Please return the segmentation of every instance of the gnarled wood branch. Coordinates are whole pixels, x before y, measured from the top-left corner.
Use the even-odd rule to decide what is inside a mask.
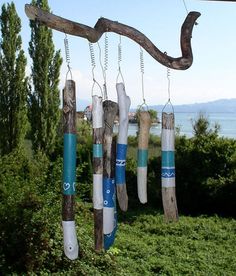
[[[195,23],[200,14],[199,12],[190,12],[187,16],[181,28],[181,36],[180,40],[182,55],[181,57],[174,58],[162,52],[141,32],[134,28],[124,24],[104,18],[100,18],[97,22],[94,28],[78,23],[66,19],[52,14],[37,7],[26,3],[25,8],[26,15],[32,20],[36,20],[53,29],[72,35],[82,37],[93,43],[98,41],[105,32],[113,32],[130,38],[141,46],[156,60],[163,65],[173,69],[182,70],[188,69],[192,65],[193,59],[191,44],[192,31]]]

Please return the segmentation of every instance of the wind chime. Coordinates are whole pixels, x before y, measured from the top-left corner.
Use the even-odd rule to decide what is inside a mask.
[[[144,95],[144,64],[143,51],[141,47],[140,48],[140,65],[142,85],[142,96],[143,102],[140,106],[138,111],[139,129],[138,141],[138,145],[137,178],[137,183],[138,197],[141,203],[143,203],[143,204],[147,202],[147,170],[148,150],[149,132],[151,124],[151,119],[146,102]]]
[[[162,197],[164,213],[166,221],[178,221],[178,214],[175,190],[175,136],[174,113],[174,109],[170,97],[170,70],[167,66],[168,91],[168,100],[163,108],[162,113],[162,120],[161,143],[161,150],[162,169],[161,173],[162,193]],[[168,111],[169,107],[170,109],[169,113]]]
[[[125,87],[120,68],[121,56],[121,37],[118,49],[118,57],[119,71],[116,85],[118,100],[118,104],[107,99],[107,94],[105,73],[107,66],[107,41],[105,37],[105,48],[104,93],[94,77],[95,60],[92,44],[90,44],[93,78],[92,96],[93,134],[93,196],[94,218],[95,248],[98,252],[103,248],[107,249],[113,244],[117,225],[116,202],[116,193],[121,210],[126,211],[128,207],[128,200],[125,176],[125,172],[127,145],[128,115],[130,104],[130,100],[125,91]],[[169,97],[167,103],[162,111],[162,132],[161,136],[162,150],[162,197],[165,216],[167,221],[178,219],[178,214],[175,193],[174,133],[174,111],[170,99],[169,69],[185,70],[191,66],[193,59],[191,45],[192,29],[200,13],[191,11],[187,16],[181,28],[181,48],[182,56],[175,58],[163,53],[143,34],[132,27],[104,18],[98,20],[94,28],[59,17],[32,5],[25,5],[26,14],[32,20],[36,20],[53,29],[69,34],[86,38],[91,43],[98,42],[103,33],[112,32],[128,37],[139,44],[157,61],[168,68],[167,72]],[[63,183],[62,218],[64,249],[66,256],[73,261],[78,257],[79,246],[76,235],[75,216],[74,206],[76,189],[75,185],[76,179],[76,106],[75,83],[72,79],[70,64],[68,43],[67,36],[65,42],[66,58],[68,69],[71,79],[66,79],[65,87],[63,93],[64,139],[63,166]],[[144,70],[142,47],[140,49],[140,56],[142,79],[143,104],[139,114],[140,123],[138,145],[138,157],[137,180],[139,201],[143,203],[147,202],[147,158],[148,138],[150,126],[150,113],[144,108],[146,104],[144,96],[143,78]],[[113,124],[119,109],[120,124],[117,145],[113,135]],[[94,95],[94,86],[100,87],[100,95]],[[167,106],[172,106],[172,112],[166,112]],[[118,76],[122,77],[122,82],[118,82]]]
[[[63,90],[63,102],[64,136],[63,166],[63,185],[62,216],[63,238],[65,255],[72,260],[76,259],[78,255],[79,248],[77,240],[75,222],[75,202],[76,186],[75,188],[76,180],[76,113],[76,96],[75,83],[72,79],[72,75],[70,65],[70,61],[68,41],[66,34],[65,36],[64,42],[65,46],[66,59],[68,70],[66,77],[65,87]],[[70,75],[71,79],[67,79],[68,75]]]

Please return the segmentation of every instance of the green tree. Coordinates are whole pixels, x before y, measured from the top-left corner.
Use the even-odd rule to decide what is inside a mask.
[[[156,123],[157,121],[157,111],[152,109],[149,109],[148,111],[150,115],[152,123]]]
[[[195,137],[205,136],[207,135],[214,134],[217,136],[220,129],[220,125],[216,123],[215,122],[214,129],[213,131],[210,127],[210,123],[209,120],[203,113],[199,113],[199,114],[196,120],[193,120],[192,123],[193,130]]]
[[[0,150],[1,154],[5,154],[11,152],[13,149],[22,147],[27,129],[28,124],[27,115],[27,79],[25,75],[25,71],[27,62],[25,57],[24,52],[21,48],[22,42],[20,34],[21,28],[21,21],[17,14],[14,3],[9,4],[3,4],[0,17],[1,30],[0,51],[0,130]]]
[[[58,87],[59,83],[60,67],[62,63],[62,59],[60,55],[60,51],[55,51],[52,36],[52,31],[45,26],[36,21],[30,21],[31,33],[31,40],[29,44],[29,53],[33,61],[32,70],[33,89],[30,95],[30,117],[32,133],[33,150],[41,150],[48,155],[52,154],[55,148],[58,128],[60,120],[60,111],[59,107],[60,103],[60,93]],[[33,0],[32,4],[45,10],[49,11],[49,8],[47,0],[43,0],[37,1]]]

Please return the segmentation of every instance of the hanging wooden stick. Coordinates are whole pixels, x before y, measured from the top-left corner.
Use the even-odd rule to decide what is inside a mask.
[[[162,154],[162,198],[165,217],[166,221],[178,221],[178,214],[176,197],[175,192],[175,166],[174,153],[175,147],[174,142],[175,138],[174,123],[174,113],[168,113],[162,112],[162,132],[161,136]]]
[[[138,141],[138,160],[137,177],[137,181],[138,195],[140,202],[144,204],[145,203],[147,202],[147,166],[148,154],[148,150],[149,132],[151,124],[151,119],[150,115],[148,111],[140,111],[139,116],[139,121],[140,125]]]
[[[75,191],[76,177],[76,107],[75,86],[75,82],[72,80],[67,80],[63,92],[63,103],[64,125],[64,142],[63,165],[63,192],[62,215],[63,236],[64,244],[64,250],[65,254],[69,259],[73,260],[78,257],[78,252],[79,248],[77,240],[75,224],[75,212],[74,208],[75,202],[75,197],[76,189]]]
[[[117,145],[116,168],[116,180],[117,196],[120,207],[122,211],[127,211],[128,205],[128,198],[126,186],[125,172],[126,166],[127,143],[128,127],[129,120],[128,118],[128,114],[131,102],[129,97],[126,94],[125,87],[123,83],[117,83],[116,86],[118,98],[119,112],[119,122],[118,141]]]
[[[117,230],[117,216],[116,197],[116,192],[115,188],[114,188],[114,194],[112,190],[112,193],[111,193],[108,186],[108,189],[104,189],[105,194],[107,194],[103,196],[109,201],[112,199],[114,207],[114,228],[111,234],[104,234],[104,249],[107,250],[113,245],[115,239],[115,235]],[[117,144],[116,141],[116,137],[113,137],[112,141],[111,156],[111,179],[114,184],[114,187],[115,187],[115,175],[116,159],[116,148]]]
[[[95,250],[99,251],[103,249],[103,134],[104,130],[103,121],[103,114],[102,97],[95,96],[92,97],[92,107],[93,129],[93,196],[94,218],[94,223],[95,245]]]
[[[85,38],[93,43],[98,41],[100,39],[104,32],[112,32],[128,37],[137,43],[141,46],[156,60],[160,63],[167,67],[179,70],[183,70],[187,69],[192,65],[193,59],[191,44],[192,33],[193,27],[197,19],[201,14],[198,12],[190,12],[187,16],[182,26],[181,31],[181,39],[180,43],[182,55],[181,57],[174,58],[169,56],[162,52],[142,33],[136,29],[132,27],[122,24],[116,21],[112,21],[108,19],[102,17],[97,21],[96,25],[92,28],[83,24],[77,23],[58,16],[52,14],[37,7],[32,5],[26,4],[25,9],[26,15],[32,20],[36,20],[49,27],[56,30],[69,34]]]
[[[112,174],[112,162],[111,164],[112,156],[112,150],[113,128],[115,119],[118,109],[118,104],[109,100],[103,101],[104,119],[104,123],[105,127],[104,132],[104,154],[103,158],[104,162],[103,173],[103,198],[104,202],[103,213],[103,231],[104,235],[111,235],[115,227],[114,215],[115,211],[114,201],[113,199],[115,191],[115,180]]]

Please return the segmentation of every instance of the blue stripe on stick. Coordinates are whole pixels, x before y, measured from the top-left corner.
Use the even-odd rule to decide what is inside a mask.
[[[103,156],[103,151],[102,144],[93,144],[93,157],[98,158],[102,158]]]
[[[126,159],[127,149],[127,144],[119,144],[118,142],[117,147],[116,159],[124,160]]]
[[[148,154],[148,150],[146,149],[138,149],[138,167],[147,167]]]
[[[161,155],[162,161],[162,167],[174,167],[175,165],[175,160],[174,151],[162,151]]]
[[[67,133],[68,134],[64,134],[64,140],[63,161],[63,194],[66,195],[74,195],[76,192],[75,188],[76,174],[76,136],[75,134]]]
[[[117,147],[116,164],[116,174],[115,172],[116,178],[116,184],[119,185],[123,184],[126,182],[125,179],[126,159],[127,149],[127,144],[119,144],[118,142]]]
[[[103,198],[104,202],[103,206],[109,208],[114,208],[114,199],[113,199],[115,191],[115,179],[109,178],[104,177],[103,180]]]
[[[175,168],[162,168],[161,175],[162,178],[171,178],[175,177]]]
[[[118,222],[117,217],[116,198],[116,190],[114,189],[113,203],[114,205],[114,226],[115,224],[113,231],[109,234],[104,234],[104,249],[107,250],[112,246],[115,240],[115,236],[117,231]]]

